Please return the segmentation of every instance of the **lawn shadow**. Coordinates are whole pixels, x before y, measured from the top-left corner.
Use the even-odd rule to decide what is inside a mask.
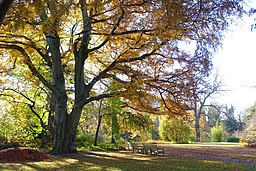
[[[153,156],[135,153],[130,152],[126,151],[115,152],[91,151],[80,151],[78,153],[58,156],[54,156],[57,158],[53,161],[31,162],[17,164],[0,165],[0,170],[66,170],[70,171],[75,170],[75,171],[80,170],[125,170],[129,171],[144,170],[159,170],[163,171],[168,170],[194,170],[198,171],[207,169],[208,170],[256,170],[256,168],[247,166],[231,164],[220,161],[214,161],[204,160],[192,158],[168,156]]]

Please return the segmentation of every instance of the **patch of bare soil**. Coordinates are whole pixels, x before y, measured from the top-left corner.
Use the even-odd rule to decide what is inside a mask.
[[[187,147],[171,147],[165,148],[165,152],[166,156],[173,157],[183,157],[200,159],[205,160],[210,160],[226,162],[231,163],[248,165],[252,166],[256,166],[256,149],[254,148],[240,147],[228,147],[208,146],[201,146],[203,147],[198,146],[194,147],[190,147],[186,146]]]
[[[28,162],[34,162],[39,161],[50,160],[54,159],[54,157],[46,153],[40,151],[36,149],[21,147],[17,147],[19,148],[10,148],[2,150],[0,150],[0,163],[11,163]]]

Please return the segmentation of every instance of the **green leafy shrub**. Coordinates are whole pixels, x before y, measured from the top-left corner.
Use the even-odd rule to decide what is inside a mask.
[[[90,135],[86,135],[80,134],[78,135],[77,136],[77,146],[78,148],[87,149],[91,149],[93,148],[94,140],[94,136]]]
[[[215,127],[211,128],[211,140],[214,142],[222,142],[224,133],[223,127],[217,122]]]
[[[191,134],[190,136],[189,134],[189,140],[192,142],[196,142],[196,135],[195,134]]]
[[[118,150],[125,150],[125,147],[121,146],[117,144],[102,143],[99,144],[100,149],[105,150],[115,151]]]
[[[118,150],[125,150],[125,147],[121,146],[117,144],[101,143],[97,146],[94,146],[94,136],[90,135],[84,135],[81,134],[77,135],[77,147],[80,149],[92,150],[96,150],[100,151],[107,150],[111,151]]]
[[[227,138],[227,142],[239,142],[241,140],[237,137],[233,136],[228,136]]]
[[[162,121],[160,127],[160,137],[164,140],[177,142],[175,143],[188,143],[189,137],[191,134],[191,130],[189,126],[185,124],[183,120],[177,118],[173,118],[168,120],[167,119]]]

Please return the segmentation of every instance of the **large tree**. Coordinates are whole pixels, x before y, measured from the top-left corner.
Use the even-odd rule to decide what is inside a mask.
[[[212,50],[220,45],[223,31],[227,28],[231,15],[241,15],[241,0],[206,1],[170,0],[111,0],[59,0],[25,0],[18,3],[14,3],[8,16],[5,25],[1,27],[0,42],[1,53],[4,57],[0,65],[3,70],[8,70],[9,65],[25,64],[30,70],[23,74],[30,74],[29,80],[39,81],[51,91],[54,108],[55,122],[53,153],[68,153],[76,150],[76,132],[83,107],[90,102],[104,98],[116,96],[125,98],[128,106],[143,110],[151,109],[153,113],[159,109],[153,109],[152,102],[159,98],[165,108],[174,113],[180,113],[176,108],[183,108],[179,104],[180,100],[177,96],[180,90],[174,80],[179,80],[190,73],[186,67],[192,63],[196,66],[203,65],[207,71]],[[187,52],[180,50],[180,41],[189,41],[196,44],[196,58],[191,58]],[[115,83],[116,89],[107,91],[101,90],[110,84]]]
[[[196,74],[191,74],[192,76],[190,81],[192,82],[192,86],[190,87],[189,96],[191,104],[189,105],[193,111],[194,115],[195,128],[196,136],[196,141],[199,142],[200,142],[200,120],[202,115],[205,111],[204,110],[205,106],[208,106],[207,101],[215,95],[224,90],[221,89],[222,83],[219,79],[217,74],[212,81],[208,78],[204,76],[199,76]]]

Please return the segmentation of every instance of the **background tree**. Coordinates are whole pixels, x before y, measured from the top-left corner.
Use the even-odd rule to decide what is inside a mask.
[[[216,126],[216,122],[221,123],[221,122],[223,118],[222,108],[223,106],[217,103],[211,103],[211,104],[206,106],[206,113],[205,113],[208,124],[209,129],[210,128]]]
[[[189,137],[191,134],[192,133],[191,130],[190,126],[186,124],[186,122],[181,118],[165,118],[161,120],[160,129],[160,137],[164,140],[177,142],[175,143],[188,143]]]
[[[251,106],[246,110],[246,114],[243,119],[244,125],[244,130],[240,132],[241,143],[242,142],[243,142],[247,143],[252,142],[255,140],[256,136],[255,122],[256,120],[256,102],[255,104]]]
[[[234,106],[232,105],[229,107],[226,105],[224,108],[223,112],[225,117],[223,120],[223,123],[225,128],[227,132],[231,134],[238,130],[239,130],[239,124],[234,114],[235,110]]]
[[[49,0],[29,1],[25,0],[20,3],[14,3],[10,12],[6,19],[7,25],[1,26],[0,41],[0,47],[7,60],[0,64],[5,68],[7,63],[12,63],[16,60],[19,65],[23,64],[29,69],[30,75],[40,82],[51,91],[54,110],[54,134],[53,153],[67,153],[76,151],[76,136],[77,128],[84,106],[96,100],[116,96],[125,98],[130,106],[141,107],[141,110],[148,110],[155,114],[160,109],[153,109],[151,101],[162,101],[161,106],[166,108],[174,114],[179,114],[182,108],[177,97],[177,88],[170,88],[175,77],[177,81],[180,73],[184,73],[185,69],[179,69],[183,72],[176,72],[174,65],[184,68],[184,64],[203,65],[206,70],[209,65],[211,53],[220,45],[223,31],[227,28],[231,15],[240,15],[242,11],[241,1],[228,0],[215,2],[209,1],[167,1],[163,0],[149,1],[121,1],[117,0],[111,1],[86,0],[74,1],[59,1]],[[195,59],[179,48],[179,41],[189,41],[196,42],[196,55]],[[114,81],[119,87],[118,91],[109,90],[107,93],[100,90]],[[136,99],[137,103],[133,104]]]
[[[194,117],[196,136],[196,141],[199,142],[200,142],[200,120],[201,116],[204,111],[204,107],[207,105],[206,102],[209,98],[212,98],[212,96],[222,91],[221,88],[222,84],[220,80],[218,80],[218,76],[216,75],[212,81],[211,81],[205,76],[192,75],[191,79],[192,85],[190,88],[191,89],[190,92],[191,94],[189,95],[191,102],[190,106],[194,113]]]

